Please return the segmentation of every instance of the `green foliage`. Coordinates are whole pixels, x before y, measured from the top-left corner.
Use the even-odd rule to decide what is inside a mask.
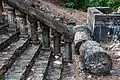
[[[108,6],[109,6],[113,8],[113,10],[117,10],[118,7],[120,7],[120,0],[110,0],[107,2]]]
[[[92,6],[96,7],[100,6],[104,7],[108,6],[107,2],[110,0],[86,0],[86,3],[82,5],[87,5],[83,8],[81,9],[87,9],[89,7],[94,7]]]
[[[0,76],[0,80],[4,80],[3,77]]]
[[[107,7],[108,6],[113,8],[113,10],[117,10],[118,7],[120,7],[120,0],[67,0],[67,2],[65,2],[67,7],[70,7],[73,8],[74,6],[75,8],[80,8],[84,10],[87,10],[88,7],[93,7],[94,6],[94,7],[98,7],[98,6]],[[65,0],[66,1],[66,0]]]
[[[67,2],[66,5],[68,7],[74,8],[75,4],[74,2]]]
[[[89,0],[88,2],[89,6],[107,6],[107,4],[108,0]]]

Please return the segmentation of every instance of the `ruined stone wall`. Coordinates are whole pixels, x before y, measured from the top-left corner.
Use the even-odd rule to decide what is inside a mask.
[[[116,29],[120,28],[120,14],[118,13],[113,13],[111,8],[107,7],[103,7],[99,8],[91,7],[92,8],[88,8],[88,26],[92,32],[92,33],[94,36],[93,35],[94,40],[99,41],[104,40],[108,40],[108,33],[110,32],[110,28],[112,28]]]

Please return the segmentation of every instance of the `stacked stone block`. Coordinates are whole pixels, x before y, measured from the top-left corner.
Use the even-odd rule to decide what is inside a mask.
[[[110,32],[110,28],[114,28],[114,30],[120,28],[120,14],[118,13],[113,12],[111,8],[107,7],[92,7],[88,8],[88,26],[91,31],[92,31],[93,39],[99,42],[100,41],[108,40],[110,38],[108,37]]]

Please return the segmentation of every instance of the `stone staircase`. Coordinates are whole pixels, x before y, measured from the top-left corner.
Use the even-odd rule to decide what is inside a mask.
[[[10,33],[4,33],[0,34],[0,47],[1,45],[0,50],[0,80],[30,80],[28,79],[33,80],[45,80],[44,78],[46,77],[49,64],[50,64],[50,61],[49,61],[51,57],[52,52],[50,48],[50,50],[42,50],[42,43],[40,43],[37,45],[32,44],[31,42],[31,38],[20,38],[19,35],[20,37],[19,30],[18,32]]]
[[[28,47],[22,54],[15,62],[12,66],[11,69],[8,70],[5,76],[5,79],[8,80],[13,80],[11,79],[16,80],[20,80],[20,78],[25,70],[27,66],[28,64],[29,66],[29,63],[36,52],[39,46],[36,46],[32,45]]]
[[[52,56],[50,52],[52,51],[42,51],[36,60],[34,65],[33,66],[31,70],[31,75],[33,76],[29,76],[28,79],[33,80],[46,80],[47,70],[48,72],[48,67],[50,62],[49,61],[51,60],[49,60],[51,57]],[[39,74],[39,75],[38,76],[38,74]]]

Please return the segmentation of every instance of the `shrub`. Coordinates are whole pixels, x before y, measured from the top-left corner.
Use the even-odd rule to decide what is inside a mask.
[[[108,6],[113,8],[113,10],[117,10],[118,7],[120,7],[120,0],[70,0],[66,1],[66,0],[65,1],[67,7],[75,8],[80,9],[78,8],[85,10],[87,10],[88,7],[94,7],[92,6],[96,7],[100,6],[103,7],[107,7]]]

